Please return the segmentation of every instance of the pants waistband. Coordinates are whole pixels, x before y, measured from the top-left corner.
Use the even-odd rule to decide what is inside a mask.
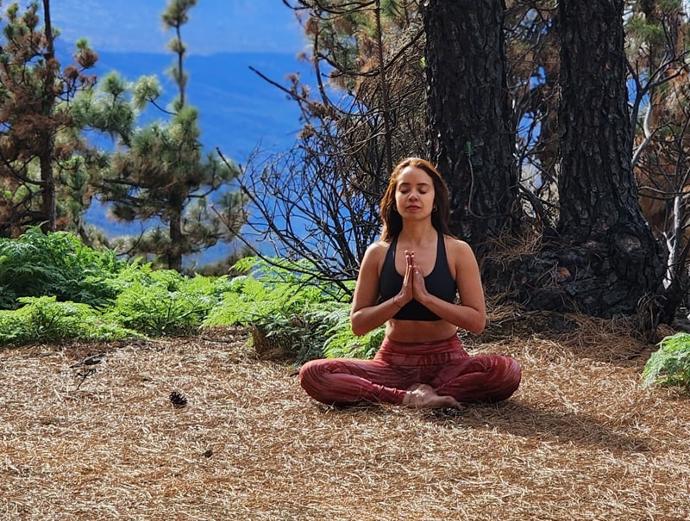
[[[425,354],[442,352],[454,350],[459,347],[464,347],[458,336],[455,334],[446,339],[428,342],[404,342],[392,340],[387,337],[382,341],[381,350],[408,354]]]
[[[438,341],[428,342],[401,342],[392,340],[385,338],[375,358],[399,365],[434,365],[469,356],[464,349],[463,345],[457,335],[453,335],[452,337]]]

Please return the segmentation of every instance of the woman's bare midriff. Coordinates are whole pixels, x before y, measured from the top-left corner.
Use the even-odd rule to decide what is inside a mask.
[[[455,334],[459,328],[449,322],[441,320],[433,321],[400,320],[390,319],[386,326],[386,337],[393,341],[404,342],[431,342],[448,339]]]

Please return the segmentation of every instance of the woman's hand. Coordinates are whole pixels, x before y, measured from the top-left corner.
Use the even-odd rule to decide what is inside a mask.
[[[418,266],[416,265],[414,257],[414,252],[411,252],[410,259],[412,267],[413,279],[413,295],[414,299],[423,304],[430,295],[427,290],[425,285],[424,278]]]
[[[414,285],[413,261],[411,257],[412,254],[407,250],[405,250],[406,266],[405,274],[401,290],[395,298],[396,305],[401,308],[412,300],[414,296],[413,283]]]

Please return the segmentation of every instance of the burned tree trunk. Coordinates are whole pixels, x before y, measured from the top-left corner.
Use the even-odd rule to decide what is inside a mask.
[[[503,289],[532,309],[548,309],[562,311],[578,311],[601,317],[639,313],[645,317],[644,329],[654,328],[658,315],[657,296],[664,270],[662,251],[641,213],[631,167],[631,147],[632,131],[628,112],[623,24],[623,0],[595,0],[587,3],[565,0],[560,2],[558,15],[561,52],[559,126],[561,158],[558,184],[560,211],[557,233],[545,237],[540,252],[522,256],[506,266],[493,263],[490,270],[503,285]]]
[[[560,205],[559,233],[563,241],[572,246],[569,261],[562,264],[571,273],[564,288],[582,308],[601,316],[634,312],[641,297],[657,292],[663,273],[660,249],[641,213],[632,171],[630,154],[632,137],[627,98],[623,22],[623,0],[597,0],[586,4],[570,0],[559,3],[561,59],[559,126],[561,138],[561,165],[559,181]]]
[[[453,2],[430,0],[423,11],[426,40],[425,57],[426,61],[430,156],[448,182],[451,193],[451,230],[472,245],[481,257],[486,247],[486,240],[517,228],[520,218],[519,206],[517,202],[518,182],[514,157],[515,139],[506,83],[506,58],[504,49],[503,18],[505,8],[503,0],[459,0]]]

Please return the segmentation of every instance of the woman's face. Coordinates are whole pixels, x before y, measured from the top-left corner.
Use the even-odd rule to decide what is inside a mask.
[[[412,219],[421,219],[429,217],[433,210],[435,195],[433,180],[425,171],[417,167],[409,166],[403,169],[398,178],[396,188],[395,196],[396,208],[398,212],[403,218]]]

